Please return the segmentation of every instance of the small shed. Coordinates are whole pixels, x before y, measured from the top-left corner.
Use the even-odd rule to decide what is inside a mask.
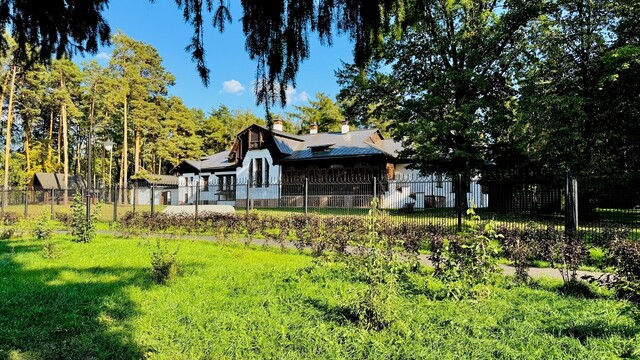
[[[131,201],[141,205],[150,205],[152,200],[157,205],[168,205],[177,204],[179,179],[178,176],[153,174],[145,172],[140,172],[134,176],[133,182],[134,186],[131,192]],[[152,193],[151,189],[152,185],[155,189]]]
[[[30,190],[65,190],[64,181],[64,174],[56,173],[44,173],[35,173],[30,181],[28,186]],[[86,185],[81,175],[68,175],[68,184],[67,188],[70,190],[77,190],[86,188]]]

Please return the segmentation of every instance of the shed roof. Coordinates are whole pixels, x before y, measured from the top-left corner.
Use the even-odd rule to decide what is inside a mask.
[[[65,190],[64,181],[64,174],[56,173],[45,173],[41,172],[39,173],[35,173],[33,178],[31,182],[31,187],[35,189],[42,189],[49,190],[53,189],[58,190]],[[86,185],[81,175],[68,175],[68,189],[74,189],[85,188]]]

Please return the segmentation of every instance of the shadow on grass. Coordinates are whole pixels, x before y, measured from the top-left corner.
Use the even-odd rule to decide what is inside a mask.
[[[342,305],[334,306],[323,300],[310,298],[303,299],[303,303],[312,307],[319,311],[319,314],[324,321],[333,322],[342,325],[348,325],[357,323],[358,319],[357,315],[347,306]]]
[[[102,359],[143,358],[143,352],[135,343],[131,334],[122,326],[122,322],[138,313],[136,307],[124,292],[125,287],[132,284],[144,285],[147,274],[139,268],[95,267],[88,268],[56,266],[56,260],[51,261],[51,267],[42,269],[31,269],[15,261],[14,256],[21,253],[34,253],[42,251],[39,246],[20,245],[13,241],[0,241],[0,354],[0,358],[61,358],[80,359],[95,358]]]

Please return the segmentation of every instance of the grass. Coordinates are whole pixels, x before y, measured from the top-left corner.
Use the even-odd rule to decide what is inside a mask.
[[[549,280],[532,287],[511,286],[509,281],[485,288],[480,299],[464,301],[433,300],[428,277],[419,276],[405,288],[398,302],[399,320],[383,331],[367,331],[353,324],[346,305],[351,299],[353,286],[360,286],[336,266],[312,269],[313,262],[310,256],[276,250],[256,249],[198,241],[171,241],[169,249],[180,248],[177,257],[182,266],[181,275],[166,286],[156,285],[151,282],[150,258],[155,242],[150,239],[121,239],[100,235],[90,244],[73,243],[67,236],[56,235],[54,240],[60,251],[58,260],[44,260],[41,254],[42,244],[26,238],[0,242],[0,358],[141,358],[174,359],[219,358],[277,358],[282,359],[375,358],[530,358],[571,358],[592,359],[640,356],[640,318],[629,304],[601,297],[589,298],[565,296],[558,291],[561,283]]]
[[[51,207],[50,205],[32,204],[27,206],[27,219],[34,219],[44,212],[50,213]],[[99,221],[108,222],[113,221],[113,204],[101,204],[98,216]],[[19,217],[24,217],[25,212],[24,205],[12,205],[5,207],[4,211],[16,213]],[[133,211],[133,206],[130,204],[125,205],[119,204],[117,206],[117,216],[120,217],[126,213],[126,212]],[[71,200],[68,205],[54,205],[54,213],[71,213]],[[136,205],[135,211],[148,212],[152,209],[150,205]],[[162,205],[155,205],[154,210],[158,212],[163,211],[166,206]],[[92,204],[91,208],[94,209],[96,205]]]

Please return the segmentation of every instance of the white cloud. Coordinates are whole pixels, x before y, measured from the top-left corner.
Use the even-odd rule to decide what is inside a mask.
[[[285,95],[287,104],[301,103],[308,102],[310,98],[309,92],[304,91],[300,92],[294,87],[287,85],[285,89]],[[280,85],[276,83],[274,86],[276,97],[279,102],[279,98],[277,94],[279,94]],[[255,90],[256,81],[252,82]]]
[[[111,57],[112,56],[108,53],[104,52],[101,52],[94,56],[98,60],[105,61],[109,61]]]
[[[291,86],[287,85],[285,92],[287,101],[287,103],[296,103],[307,102],[309,99],[309,94],[305,91],[298,93],[297,89]]]
[[[230,79],[232,80],[224,81],[223,83],[223,87],[222,92],[233,94],[238,94],[238,95],[243,93],[245,89],[243,85],[238,81],[234,79]]]
[[[298,100],[301,102],[308,102],[310,97],[308,93],[306,91],[302,91],[298,96]]]

